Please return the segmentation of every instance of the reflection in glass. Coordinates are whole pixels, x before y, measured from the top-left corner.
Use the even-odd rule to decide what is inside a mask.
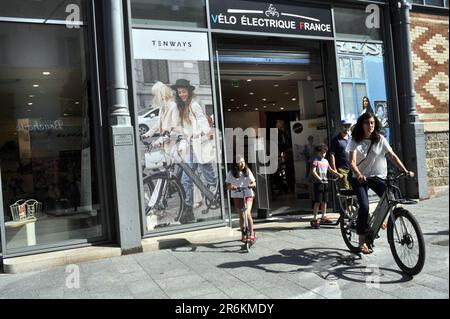
[[[364,8],[358,9],[353,8],[349,8],[335,7],[334,11],[336,34],[338,38],[345,38],[363,40],[382,40],[381,28],[368,27],[366,24],[368,13],[366,13]],[[382,21],[379,22],[382,24]]]
[[[350,78],[352,77],[352,73],[350,61],[350,58],[339,58],[340,66],[340,72],[339,74],[341,78]]]
[[[85,59],[86,51],[85,27],[77,29],[69,29],[64,26],[16,23],[3,23],[0,28],[0,36],[7,44],[1,49],[5,52],[0,69],[0,100],[2,104],[0,111],[0,159],[5,222],[6,245],[8,249],[16,249],[37,245],[56,244],[68,240],[80,240],[101,237],[103,233],[98,197],[93,146],[91,142],[90,108],[88,98],[88,72]]]
[[[131,0],[132,18],[134,24],[146,24],[170,26],[199,27],[206,27],[206,11],[205,0],[168,0],[164,1],[154,0]]]
[[[363,79],[365,75],[364,76],[364,71],[363,60],[361,59],[352,59],[353,68],[353,78],[359,79]]]
[[[343,98],[342,96],[343,101],[343,105],[345,117],[350,119],[354,113],[355,112],[354,107],[354,98],[353,87],[352,83],[343,83],[342,86],[342,90]]]
[[[57,20],[63,23],[67,18],[71,19],[76,17],[74,16],[68,16],[74,13],[82,22],[83,18],[82,5],[83,0],[40,0],[36,1],[24,0],[15,0],[13,1],[1,1],[0,10],[0,17],[7,18],[40,19],[35,22],[53,22]]]

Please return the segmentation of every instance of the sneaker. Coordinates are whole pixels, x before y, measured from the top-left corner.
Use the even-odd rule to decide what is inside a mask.
[[[321,228],[320,227],[320,221],[318,220],[311,220],[310,223],[311,227],[315,229]]]

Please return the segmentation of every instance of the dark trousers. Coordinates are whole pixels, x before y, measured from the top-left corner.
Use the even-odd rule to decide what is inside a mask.
[[[372,189],[380,198],[384,194],[386,187],[384,183],[379,181],[372,180],[368,180],[366,184],[360,184],[357,179],[351,177],[351,183],[352,187],[356,194],[358,200],[359,206],[359,210],[357,220],[357,233],[361,235],[364,234],[368,227],[369,206],[368,193],[368,188]]]

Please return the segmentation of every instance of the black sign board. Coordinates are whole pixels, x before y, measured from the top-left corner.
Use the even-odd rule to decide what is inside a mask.
[[[333,37],[333,30],[331,12],[330,8],[312,6],[296,5],[294,6],[279,4],[251,1],[227,0],[209,0],[211,27],[215,29],[236,30],[245,31],[275,33],[291,34],[313,36],[320,36]]]

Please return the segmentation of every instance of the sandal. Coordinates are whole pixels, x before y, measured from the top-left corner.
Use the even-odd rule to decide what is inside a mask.
[[[367,245],[365,244],[363,244],[363,245],[359,247],[359,249],[362,254],[367,254],[365,255],[373,253],[373,250],[369,249]]]

